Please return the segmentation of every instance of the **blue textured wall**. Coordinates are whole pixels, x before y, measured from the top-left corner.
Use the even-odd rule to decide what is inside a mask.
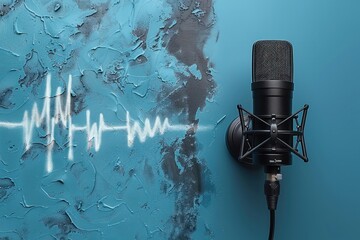
[[[241,102],[246,108],[251,109],[251,48],[254,41],[261,39],[287,39],[294,45],[295,83],[294,109],[310,103],[310,110],[306,133],[310,161],[307,165],[296,159],[292,167],[283,168],[282,192],[277,213],[276,239],[356,239],[360,234],[360,190],[356,186],[360,164],[358,153],[360,82],[356,73],[360,57],[359,4],[355,1],[267,1],[115,0],[70,1],[34,0],[2,0],[0,9],[0,239],[267,239],[268,215],[263,189],[263,172],[244,169],[232,160],[225,147],[224,136],[227,126],[237,114],[236,104]]]

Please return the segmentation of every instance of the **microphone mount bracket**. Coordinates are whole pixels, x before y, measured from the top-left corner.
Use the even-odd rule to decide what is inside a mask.
[[[304,135],[307,112],[309,107],[307,104],[298,111],[282,120],[281,120],[274,114],[272,114],[270,123],[261,118],[261,117],[251,113],[245,109],[240,105],[237,106],[239,114],[239,117],[234,120],[228,129],[227,136],[227,145],[229,150],[233,157],[237,159],[240,162],[246,165],[253,166],[254,164],[252,161],[251,154],[265,144],[272,141],[274,150],[277,143],[289,150],[305,162],[308,162],[308,159]],[[254,121],[258,121],[265,125],[269,129],[254,130],[250,127],[253,125]],[[282,139],[281,136],[288,136],[297,137],[294,146],[291,146]],[[264,141],[254,145],[252,141],[255,135],[268,136]],[[296,130],[281,130],[281,126],[289,123],[289,121],[292,121],[292,127],[295,122]],[[297,150],[301,146],[301,153]],[[299,116],[302,112],[301,121]]]

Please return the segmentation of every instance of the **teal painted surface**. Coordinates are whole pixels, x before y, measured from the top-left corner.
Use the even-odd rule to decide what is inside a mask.
[[[360,163],[358,153],[360,108],[360,82],[357,73],[360,53],[359,4],[355,1],[221,1],[75,1],[10,0],[1,2],[0,15],[0,238],[17,239],[267,239],[268,215],[263,189],[263,172],[244,169],[231,159],[224,142],[226,128],[236,115],[236,104],[241,103],[248,109],[252,109],[251,86],[251,48],[254,41],[261,39],[285,39],[293,43],[295,70],[294,109],[306,103],[310,105],[306,134],[310,162],[306,164],[295,158],[293,166],[283,168],[282,191],[277,212],[276,239],[356,239],[360,234],[360,190],[356,187]],[[50,121],[45,118],[30,137],[24,133],[25,122],[30,122],[35,102],[40,112],[48,100]],[[55,124],[52,132],[51,116],[56,119],[56,99],[60,100],[64,114],[66,104],[71,102],[66,124]],[[142,138],[134,132],[138,123],[138,131],[156,127],[156,119],[160,123],[153,137]],[[101,115],[106,124],[117,128],[105,130],[100,138]],[[85,128],[97,123],[93,131]],[[32,146],[26,146],[25,135]],[[26,110],[30,119],[23,118]]]

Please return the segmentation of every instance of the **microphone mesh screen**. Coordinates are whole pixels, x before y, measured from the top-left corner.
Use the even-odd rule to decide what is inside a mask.
[[[253,49],[253,81],[272,80],[276,80],[293,81],[293,61],[292,46],[288,41],[269,40],[265,41],[259,41],[254,44]]]

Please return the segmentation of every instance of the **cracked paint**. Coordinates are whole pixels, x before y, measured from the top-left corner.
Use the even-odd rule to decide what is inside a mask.
[[[49,135],[48,124],[42,123],[31,134],[31,147],[26,147],[22,130],[0,127],[0,143],[0,239],[124,239],[192,239],[193,233],[203,234],[204,238],[213,238],[212,226],[199,225],[200,206],[207,206],[215,189],[206,161],[199,153],[202,137],[198,135],[202,126],[212,124],[199,117],[199,113],[211,102],[217,88],[211,73],[213,65],[204,52],[204,47],[210,35],[215,22],[215,15],[212,1],[143,1],[137,0],[127,1],[109,0],[77,1],[10,0],[0,6],[0,27],[1,31],[0,52],[0,122],[12,123],[21,121],[26,110],[30,112],[35,102],[41,110],[49,97],[49,115],[56,113],[56,98],[65,107],[69,92],[69,113],[77,126],[85,126],[90,108],[92,123],[102,113],[108,124],[127,126],[131,115],[131,123],[138,123],[139,129],[165,119],[175,126],[193,126],[180,131],[154,135],[150,140],[140,141],[141,135],[128,139],[115,130],[104,133],[100,151],[86,139],[86,131],[82,130],[69,138],[69,126],[57,127]],[[46,171],[46,167],[49,146],[52,150],[53,171]],[[73,148],[73,160],[68,159],[68,150]],[[47,86],[47,77],[51,74],[52,84]],[[68,81],[70,74],[73,80],[70,90]],[[47,88],[52,94],[46,97]]]

